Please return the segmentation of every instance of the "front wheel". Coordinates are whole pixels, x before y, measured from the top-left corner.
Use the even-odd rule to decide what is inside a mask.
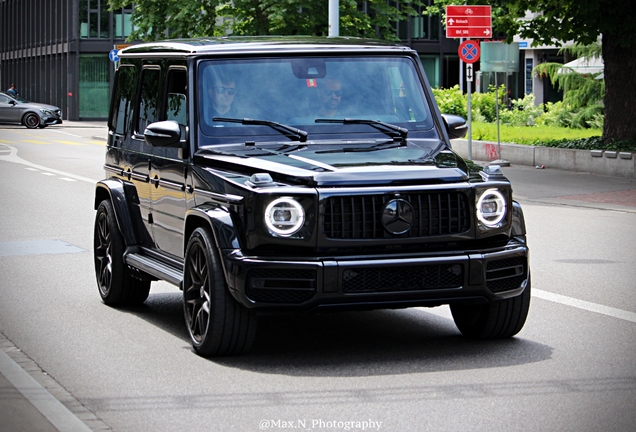
[[[531,281],[529,275],[526,288],[519,296],[482,305],[450,305],[451,312],[456,325],[464,336],[475,339],[496,339],[512,337],[520,331],[525,323],[528,313],[531,295]]]
[[[228,290],[218,254],[210,230],[198,227],[191,235],[186,250],[183,287],[183,299],[185,319],[194,351],[201,356],[219,356],[243,354],[250,350],[255,338],[257,318],[255,313],[242,306],[233,298]]]
[[[150,281],[139,280],[133,277],[123,260],[123,256],[125,249],[124,241],[115,218],[113,207],[109,200],[103,200],[97,210],[94,231],[94,260],[97,283],[100,295],[104,303],[111,306],[137,305],[142,303],[148,298],[150,287]]]
[[[24,124],[27,128],[32,129],[38,128],[40,124],[40,120],[37,114],[33,113],[29,113],[24,116],[23,121]]]

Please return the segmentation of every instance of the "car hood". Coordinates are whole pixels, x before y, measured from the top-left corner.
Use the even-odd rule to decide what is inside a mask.
[[[471,175],[470,170],[465,161],[438,140],[426,140],[422,139],[403,142],[394,142],[390,140],[360,141],[312,141],[305,143],[288,142],[280,143],[254,144],[241,147],[227,146],[204,147],[195,153],[196,164],[244,174],[246,178],[257,173],[268,173],[275,182],[296,185],[318,186],[393,185],[432,183],[445,183],[467,181]]]
[[[46,109],[52,111],[59,111],[60,109],[61,108],[51,105],[33,102],[27,102],[25,103],[19,103],[15,106],[19,106],[22,108],[42,109]]]

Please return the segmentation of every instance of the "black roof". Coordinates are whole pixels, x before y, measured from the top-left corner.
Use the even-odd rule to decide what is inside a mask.
[[[348,37],[282,36],[229,36],[225,37],[198,38],[194,39],[175,39],[144,43],[132,45],[120,51],[119,56],[124,57],[139,54],[183,55],[241,53],[290,52],[339,51],[343,52],[378,51],[413,51],[409,48],[395,43],[379,40]]]

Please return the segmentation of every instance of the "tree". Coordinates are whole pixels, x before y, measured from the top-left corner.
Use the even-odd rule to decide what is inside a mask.
[[[636,140],[636,134],[636,57],[636,3],[632,0],[487,0],[479,2],[467,2],[471,4],[491,4],[493,8],[493,20],[494,32],[504,32],[509,43],[516,33],[524,38],[532,38],[534,45],[573,42],[586,45],[594,44],[600,37],[602,41],[602,53],[604,64],[605,90],[605,117],[603,133],[603,139],[607,142],[615,140]],[[448,4],[457,3],[452,0],[435,0],[434,7],[430,12],[438,11]],[[533,17],[526,18],[526,12],[534,13]]]
[[[136,0],[132,18],[136,30],[130,35],[129,40],[156,40],[166,38],[220,36],[230,32],[235,35],[307,35],[326,36],[328,32],[328,0],[236,0],[229,2],[225,0],[207,0],[203,1],[181,0]],[[422,5],[420,0],[413,0],[398,7],[387,4],[386,0],[368,0],[366,10],[359,10],[359,3],[354,0],[340,0],[339,12],[340,16],[340,35],[377,38],[399,42],[393,23],[418,15],[414,7]],[[112,10],[133,4],[133,0],[108,0]],[[228,18],[221,26],[217,26],[216,17]]]
[[[559,63],[547,62],[534,67],[537,73],[548,76],[553,85],[564,91],[563,102],[573,115],[569,118],[571,127],[585,128],[590,126],[595,127],[603,117],[604,107],[603,101],[605,93],[605,81],[598,76],[603,73],[582,74]],[[592,60],[601,58],[601,43],[596,43],[586,46],[575,44],[560,49],[558,53],[569,52],[582,59]]]

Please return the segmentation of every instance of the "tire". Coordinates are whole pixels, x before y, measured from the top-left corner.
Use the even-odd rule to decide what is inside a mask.
[[[23,123],[26,127],[30,129],[34,129],[38,128],[40,124],[40,120],[37,114],[33,113],[27,113],[23,118]]]
[[[97,283],[100,295],[104,303],[110,306],[132,306],[141,304],[148,298],[150,287],[150,281],[143,281],[133,277],[123,259],[125,248],[124,241],[115,218],[113,207],[109,200],[103,200],[97,210],[94,231],[94,258]]]
[[[498,339],[512,337],[520,331],[525,323],[529,309],[531,294],[531,280],[529,275],[526,288],[519,296],[482,305],[450,305],[451,312],[456,325],[464,336],[474,339]]]
[[[185,259],[183,290],[184,314],[193,349],[198,355],[206,357],[245,354],[251,349],[255,338],[257,319],[256,314],[239,304],[232,296],[228,290],[219,257],[210,230],[198,227],[192,234],[188,242]]]

